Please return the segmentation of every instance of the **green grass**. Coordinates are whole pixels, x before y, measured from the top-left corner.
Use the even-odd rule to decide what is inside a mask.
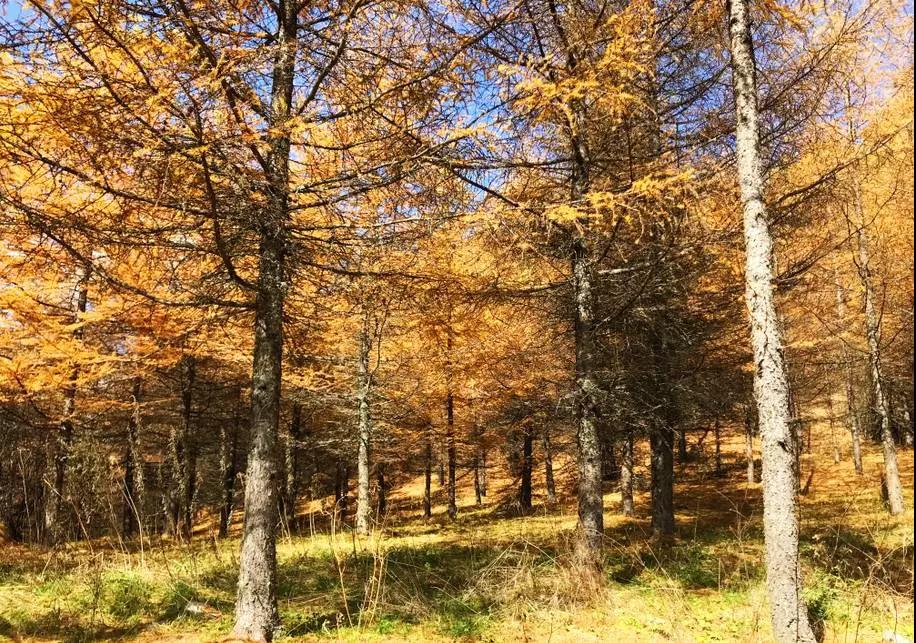
[[[347,533],[284,538],[278,546],[279,600],[284,627],[280,640],[408,641],[423,640],[602,640],[611,634],[619,640],[751,641],[769,639],[758,490],[734,481],[711,492],[708,481],[680,477],[677,539],[660,544],[648,536],[646,518],[626,519],[615,516],[613,496],[608,496],[606,587],[585,588],[568,563],[574,516],[572,505],[524,518],[501,517],[493,507],[465,511],[457,524],[428,523],[405,516],[386,533],[360,544]],[[181,545],[155,544],[139,553],[96,542],[54,551],[17,546],[6,547],[0,555],[0,638],[73,641],[108,640],[218,640],[231,630],[238,540]],[[913,514],[898,520],[887,516],[876,497],[857,479],[838,472],[823,476],[816,494],[804,499],[802,510],[802,547],[809,612],[828,640],[879,640],[886,629],[913,638]],[[912,507],[912,483],[908,483],[908,507]]]

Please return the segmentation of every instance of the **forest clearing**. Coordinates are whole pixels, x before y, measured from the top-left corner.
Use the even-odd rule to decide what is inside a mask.
[[[352,640],[913,642],[914,248],[913,3],[906,0],[0,0],[0,636],[16,640]]]

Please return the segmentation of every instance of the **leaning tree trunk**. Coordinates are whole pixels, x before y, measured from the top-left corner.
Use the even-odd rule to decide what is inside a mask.
[[[357,535],[369,535],[371,526],[370,459],[371,425],[370,407],[371,375],[369,364],[371,345],[368,322],[368,316],[366,316],[359,337],[359,350],[357,366],[357,497],[355,522]]]
[[[794,466],[796,443],[791,424],[787,375],[775,303],[773,259],[773,244],[763,197],[763,174],[760,156],[760,137],[757,108],[756,68],[754,58],[748,0],[729,0],[729,26],[737,125],[736,140],[739,181],[744,214],[746,295],[755,368],[754,389],[758,412],[761,442],[764,510],[763,515],[768,590],[774,639],[778,642],[815,642],[802,594],[801,574],[798,547],[798,527],[796,484]]]
[[[856,473],[860,475],[863,474],[863,470],[861,443],[861,430],[858,413],[855,402],[855,372],[851,354],[845,337],[840,336],[841,356],[845,372],[844,384],[846,407],[846,418],[847,426],[851,436],[853,461]],[[839,273],[835,272],[837,318],[841,329],[846,329],[846,307],[845,290],[840,280]]]
[[[53,440],[53,465],[54,477],[52,482],[51,493],[45,506],[44,531],[46,540],[50,543],[55,543],[61,538],[65,530],[63,522],[63,513],[66,502],[66,493],[67,471],[72,447],[74,430],[73,419],[77,389],[76,385],[80,370],[78,365],[73,367],[64,390],[64,401],[62,417]],[[80,267],[75,290],[77,299],[72,321],[75,323],[79,321],[79,316],[87,311],[89,271],[84,267]],[[78,341],[83,335],[82,327],[78,326],[73,335]]]
[[[132,386],[132,412],[128,421],[123,462],[123,472],[122,492],[123,496],[122,525],[123,537],[128,538],[136,534],[142,526],[142,510],[143,506],[142,495],[143,482],[142,477],[142,458],[140,452],[139,442],[141,381],[140,377],[135,377]]]
[[[299,3],[287,1],[277,3],[279,32],[274,63],[269,112],[267,175],[268,180],[266,209],[259,224],[260,239],[252,375],[250,439],[245,491],[245,512],[234,630],[234,637],[259,641],[271,641],[278,625],[276,545],[278,514],[277,497],[278,489],[276,453],[280,410],[283,334],[283,312],[286,284],[285,263],[289,209],[289,169],[291,145],[287,123],[290,117],[295,73]]]
[[[870,268],[870,256],[865,217],[859,185],[855,183],[855,204],[859,219],[857,232],[858,248],[858,260],[857,265],[864,293],[865,323],[875,407],[880,423],[880,435],[884,456],[884,483],[886,487],[889,512],[894,515],[901,514],[904,510],[904,501],[896,454],[896,449],[890,421],[890,413],[887,395],[883,381],[881,357],[881,335],[879,314],[876,308],[874,287],[872,282]]]

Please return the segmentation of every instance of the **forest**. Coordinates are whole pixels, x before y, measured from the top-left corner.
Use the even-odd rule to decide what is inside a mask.
[[[913,642],[914,253],[913,4],[903,0],[0,0],[0,641],[848,641]]]

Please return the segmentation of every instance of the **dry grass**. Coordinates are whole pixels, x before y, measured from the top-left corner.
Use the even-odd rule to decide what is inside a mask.
[[[587,587],[567,563],[568,542],[576,521],[571,500],[522,518],[503,515],[498,500],[513,490],[497,474],[487,504],[476,508],[469,483],[461,487],[461,520],[451,525],[440,512],[429,522],[419,515],[420,485],[404,485],[391,500],[398,511],[375,537],[362,542],[321,514],[322,532],[284,538],[279,545],[280,595],[286,639],[365,641],[470,640],[513,641],[754,641],[770,639],[763,578],[759,486],[744,482],[743,443],[736,439],[725,444],[726,478],[714,478],[709,460],[699,458],[679,472],[677,490],[678,538],[672,543],[655,543],[648,535],[646,494],[636,497],[641,512],[634,519],[618,516],[619,494],[606,494],[608,582],[604,587]],[[207,537],[206,532],[190,547],[155,541],[141,550],[106,542],[82,543],[54,550],[7,545],[0,554],[0,636],[16,640],[219,640],[230,630],[238,540],[219,542]],[[866,476],[856,476],[848,457],[834,466],[828,436],[816,431],[811,453],[803,458],[805,476],[818,462],[809,493],[802,500],[803,550],[808,598],[814,614],[825,621],[827,641],[879,641],[886,630],[913,638],[913,452],[900,453],[909,511],[903,519],[890,518],[880,504],[877,476],[882,458],[876,449],[867,450]],[[560,467],[560,486],[569,493],[572,482],[568,467]]]

